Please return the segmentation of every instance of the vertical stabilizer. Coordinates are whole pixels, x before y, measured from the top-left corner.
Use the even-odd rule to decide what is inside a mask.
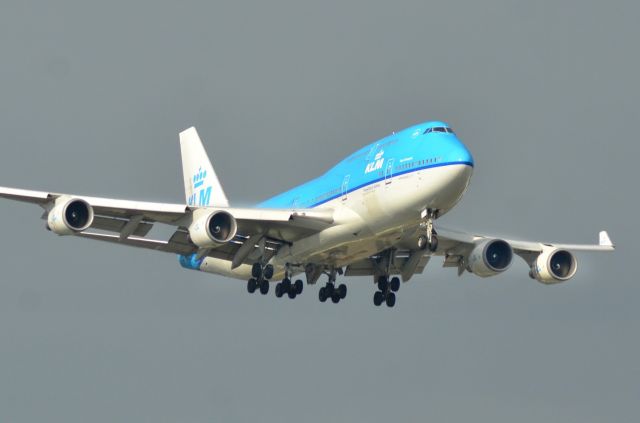
[[[185,192],[187,205],[191,207],[228,207],[229,203],[211,163],[195,128],[191,127],[183,131],[179,134],[183,171],[183,175],[185,186]]]

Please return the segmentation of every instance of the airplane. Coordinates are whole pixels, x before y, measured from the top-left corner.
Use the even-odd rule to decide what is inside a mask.
[[[435,222],[458,203],[468,187],[475,165],[472,155],[446,122],[430,121],[395,132],[354,152],[319,177],[248,208],[231,206],[195,128],[186,129],[179,134],[186,203],[173,204],[130,201],[0,187],[0,197],[40,205],[43,209],[47,229],[54,233],[177,254],[181,267],[243,280],[249,293],[268,294],[271,281],[275,283],[275,296],[294,298],[303,292],[303,281],[294,277],[304,274],[307,285],[315,285],[323,275],[328,279],[318,292],[319,301],[338,303],[347,296],[347,285],[338,282],[338,276],[371,276],[375,285],[374,306],[394,307],[400,285],[423,271],[433,256],[443,257],[443,266],[456,268],[458,277],[467,271],[482,278],[497,275],[509,269],[515,254],[528,264],[530,278],[547,285],[568,281],[577,273],[577,261],[573,251],[614,251],[614,246],[606,231],[599,232],[599,244],[560,244],[504,239],[435,227]],[[146,237],[155,224],[170,225],[174,231],[168,240]]]

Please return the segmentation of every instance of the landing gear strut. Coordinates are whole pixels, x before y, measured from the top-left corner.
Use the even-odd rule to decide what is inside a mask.
[[[336,304],[346,297],[347,293],[347,288],[345,284],[341,284],[336,287],[336,277],[337,273],[343,274],[342,273],[341,269],[332,268],[328,275],[328,281],[324,287],[320,288],[318,296],[321,302],[326,302],[327,299],[331,299],[334,304]]]

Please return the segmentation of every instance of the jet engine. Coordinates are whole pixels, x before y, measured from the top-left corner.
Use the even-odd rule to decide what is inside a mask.
[[[529,274],[531,278],[535,279],[540,282],[546,284],[554,284],[566,281],[573,277],[577,270],[577,261],[574,255],[566,250],[549,248],[544,250],[533,263]]]
[[[487,277],[495,275],[508,269],[511,263],[513,256],[513,251],[509,243],[503,240],[497,239],[486,240],[477,244],[472,251],[468,258],[468,270],[478,276],[483,277]]]
[[[237,226],[236,219],[229,213],[225,211],[215,211],[197,218],[193,222],[189,228],[189,235],[192,242],[200,248],[211,248],[225,243],[231,240],[235,237],[237,230]]]
[[[86,230],[90,227],[93,222],[94,216],[93,210],[89,203],[81,199],[66,197],[60,197],[55,202],[54,206],[48,214],[47,221],[47,228],[59,235],[69,235]]]

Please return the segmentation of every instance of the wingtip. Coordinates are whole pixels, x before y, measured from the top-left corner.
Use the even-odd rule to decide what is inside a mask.
[[[601,246],[614,247],[614,245],[611,240],[607,232],[603,230],[599,232],[599,245]]]

